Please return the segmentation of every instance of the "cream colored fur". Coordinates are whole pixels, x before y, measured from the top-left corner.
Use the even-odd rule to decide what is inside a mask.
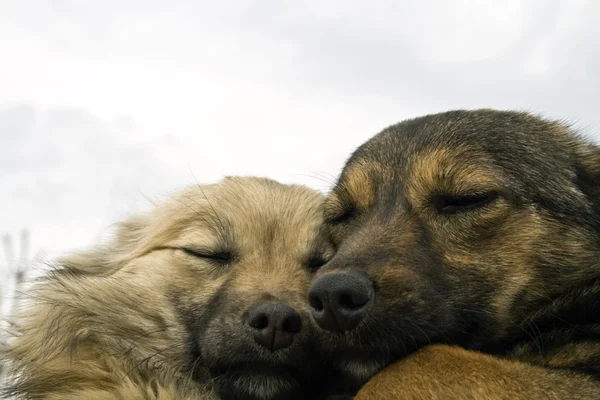
[[[14,318],[16,335],[0,356],[12,367],[11,388],[13,395],[29,399],[135,399],[217,399],[204,365],[193,365],[194,379],[185,360],[189,357],[187,343],[189,334],[172,302],[174,293],[196,304],[205,304],[221,290],[230,290],[251,304],[263,292],[282,299],[295,306],[303,316],[308,316],[304,296],[310,280],[310,273],[300,259],[312,249],[321,219],[322,194],[301,186],[290,186],[259,178],[227,178],[215,185],[195,186],[188,188],[146,214],[133,217],[120,224],[115,237],[106,244],[68,256],[58,262],[54,270],[40,281],[28,295],[26,305]],[[234,230],[237,249],[242,253],[240,262],[225,273],[209,263],[192,257],[177,249],[187,245],[216,246],[221,239],[216,232]],[[276,238],[270,237],[266,225],[276,228]]]

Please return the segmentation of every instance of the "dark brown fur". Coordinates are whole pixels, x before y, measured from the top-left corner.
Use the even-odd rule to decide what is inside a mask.
[[[479,110],[446,112],[405,121],[388,128],[360,147],[350,158],[326,204],[327,222],[338,248],[336,256],[319,271],[319,276],[340,271],[366,273],[375,285],[375,299],[371,310],[355,330],[341,334],[330,333],[326,344],[341,366],[362,382],[388,364],[433,343],[457,345],[470,351],[441,347],[427,348],[389,367],[364,388],[358,398],[376,398],[374,388],[385,388],[380,398],[390,398],[389,393],[404,393],[410,398],[508,398],[509,394],[526,398],[600,398],[600,212],[600,148],[583,139],[564,123],[545,120],[526,113]],[[447,208],[474,194],[482,200],[475,207]],[[481,378],[471,379],[469,374],[474,365],[481,365]],[[447,360],[437,365],[436,357]]]

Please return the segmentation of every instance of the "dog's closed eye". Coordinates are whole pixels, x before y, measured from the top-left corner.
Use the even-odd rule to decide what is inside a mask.
[[[205,248],[199,248],[192,246],[179,247],[171,246],[162,246],[155,249],[158,250],[178,250],[182,252],[187,255],[197,258],[217,263],[222,264],[230,263],[234,258],[234,253],[230,251],[203,249]]]
[[[228,251],[213,251],[201,249],[190,247],[182,247],[181,250],[187,254],[194,257],[208,260],[221,263],[230,263],[233,259],[233,254]]]
[[[348,221],[354,217],[356,213],[356,212],[354,208],[347,208],[341,212],[337,213],[326,218],[326,222],[333,225],[340,224]]]
[[[308,268],[309,268],[311,272],[315,272],[328,262],[328,260],[324,257],[320,255],[313,255],[307,260],[306,264]]]
[[[485,192],[481,193],[476,193],[465,195],[437,195],[432,198],[433,204],[437,211],[441,213],[449,214],[467,211],[483,207],[496,200],[498,196],[498,192]]]

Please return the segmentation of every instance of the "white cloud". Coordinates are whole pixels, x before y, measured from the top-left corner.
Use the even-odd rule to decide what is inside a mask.
[[[158,139],[146,140],[124,121],[104,122],[81,110],[64,108],[41,111],[29,106],[22,106],[0,111],[0,133],[4,146],[0,147],[3,189],[0,193],[0,202],[3,206],[2,227],[4,231],[14,232],[26,226],[33,230],[35,244],[46,246],[49,250],[87,243],[97,233],[99,228],[115,217],[123,207],[125,202],[135,199],[138,190],[155,190],[165,186],[158,182],[171,180],[170,168],[160,160],[160,152],[154,149],[167,149]]]
[[[524,108],[578,121],[596,131],[600,130],[597,95],[600,91],[599,27],[600,5],[589,0],[566,3],[561,1],[455,2],[432,1],[310,2],[253,1],[217,2],[138,0],[76,1],[0,0],[0,181],[0,203],[7,212],[0,215],[0,232],[16,232],[24,226],[31,227],[34,247],[54,251],[90,243],[112,221],[144,204],[144,195],[154,197],[193,180],[190,168],[200,181],[213,181],[224,175],[245,174],[267,175],[288,182],[302,182],[324,190],[329,186],[315,176],[334,177],[352,150],[380,129],[407,117],[458,107]]]

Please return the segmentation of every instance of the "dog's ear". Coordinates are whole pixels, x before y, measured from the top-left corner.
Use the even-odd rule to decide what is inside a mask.
[[[144,244],[150,224],[149,222],[150,218],[146,215],[139,215],[130,218],[122,223],[118,224],[114,236],[107,243],[82,251],[78,251],[64,257],[59,260],[59,265],[61,269],[73,274],[84,275],[108,275],[120,269],[124,264],[138,253]]]

